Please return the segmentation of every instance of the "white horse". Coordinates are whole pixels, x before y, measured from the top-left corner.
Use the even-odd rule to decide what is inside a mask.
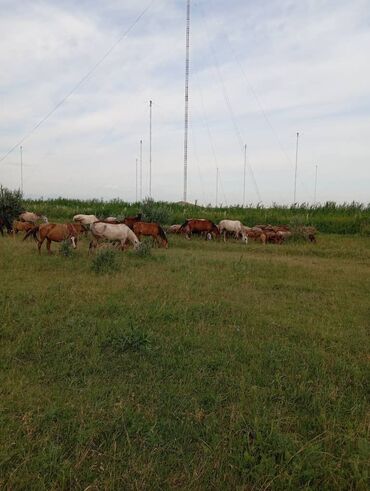
[[[97,222],[100,220],[94,215],[88,215],[82,214],[78,214],[73,217],[73,221],[80,223],[84,225],[89,225],[95,222]]]
[[[97,246],[99,240],[103,239],[111,241],[119,241],[121,245],[122,251],[127,240],[131,242],[136,250],[140,243],[137,237],[133,231],[129,227],[124,224],[112,224],[101,222],[91,223],[90,228],[91,232],[94,238],[94,240],[90,242],[89,251]]]
[[[24,222],[35,223],[39,220],[41,220],[45,222],[46,223],[48,223],[48,218],[42,215],[39,215],[35,213],[26,211],[26,212],[20,214],[19,216],[20,220]]]
[[[235,238],[240,238],[241,236],[242,241],[246,242],[247,244],[248,240],[248,237],[244,226],[240,221],[236,220],[223,220],[219,222],[218,226],[221,236],[223,233],[224,242],[226,242],[226,233],[230,233],[234,234]]]

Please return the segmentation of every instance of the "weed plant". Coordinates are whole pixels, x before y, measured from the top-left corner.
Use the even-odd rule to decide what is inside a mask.
[[[92,260],[91,265],[91,270],[97,274],[105,274],[114,273],[119,271],[119,265],[116,251],[110,249],[106,249],[98,252]]]

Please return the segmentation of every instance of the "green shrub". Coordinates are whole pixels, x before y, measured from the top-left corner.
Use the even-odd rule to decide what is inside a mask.
[[[166,224],[169,222],[169,212],[168,207],[166,207],[160,203],[156,203],[152,198],[148,198],[143,201],[142,208],[142,217],[143,221],[149,222],[153,222],[157,223]]]
[[[143,258],[150,257],[151,255],[151,250],[152,248],[150,240],[142,240],[139,245],[134,251],[135,255],[136,255]]]
[[[22,195],[21,191],[19,190],[12,191],[0,185],[0,216],[6,219],[11,223],[14,219],[18,217],[23,210]]]
[[[108,249],[99,252],[92,260],[91,269],[97,274],[106,274],[116,272],[119,270],[119,265],[117,259],[117,252],[112,250]]]
[[[65,257],[71,257],[72,255],[72,251],[71,244],[69,240],[64,240],[61,244],[59,250],[60,254]]]

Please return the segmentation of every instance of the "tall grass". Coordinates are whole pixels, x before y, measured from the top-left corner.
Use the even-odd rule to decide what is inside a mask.
[[[208,218],[216,222],[226,218],[238,220],[249,226],[262,223],[267,224],[289,224],[292,219],[298,219],[305,225],[315,226],[320,232],[343,234],[359,234],[370,235],[370,204],[365,205],[357,202],[338,204],[331,202],[315,205],[304,203],[298,205],[286,206],[275,204],[269,207],[259,206],[255,207],[251,205],[246,207],[238,206],[233,206],[216,208],[165,202],[150,202],[150,216],[163,217],[162,223],[166,224],[181,223],[187,218]],[[145,211],[147,204],[131,203],[116,199],[111,201],[95,200],[78,200],[60,198],[44,200],[29,200],[24,203],[28,209],[47,215],[49,219],[71,220],[74,214],[80,213],[93,214],[99,217],[116,216],[122,217]]]

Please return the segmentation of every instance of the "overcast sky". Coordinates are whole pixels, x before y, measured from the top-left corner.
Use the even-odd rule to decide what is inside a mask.
[[[242,203],[243,194],[243,144],[247,143],[248,165],[246,184],[246,202],[257,203],[260,194],[263,203],[292,203],[293,197],[296,132],[300,132],[298,161],[297,202],[314,201],[315,165],[318,169],[317,200],[370,202],[370,0],[192,0],[191,32],[189,158],[188,200],[205,204],[215,202],[217,166],[220,173],[219,202],[226,204]],[[149,100],[153,99],[153,175],[152,194],[155,199],[173,201],[182,199],[183,177],[185,31],[186,0],[154,0],[148,11],[79,88],[23,143],[24,191],[27,197],[118,198],[135,201],[135,159],[139,157],[139,140],[143,138],[143,196],[148,196],[149,142]],[[21,139],[70,92],[134,22],[151,0],[54,0],[44,1],[0,0],[0,85],[1,107],[0,130],[0,158]],[[20,152],[18,147],[0,163],[0,183],[12,189],[20,186]]]

